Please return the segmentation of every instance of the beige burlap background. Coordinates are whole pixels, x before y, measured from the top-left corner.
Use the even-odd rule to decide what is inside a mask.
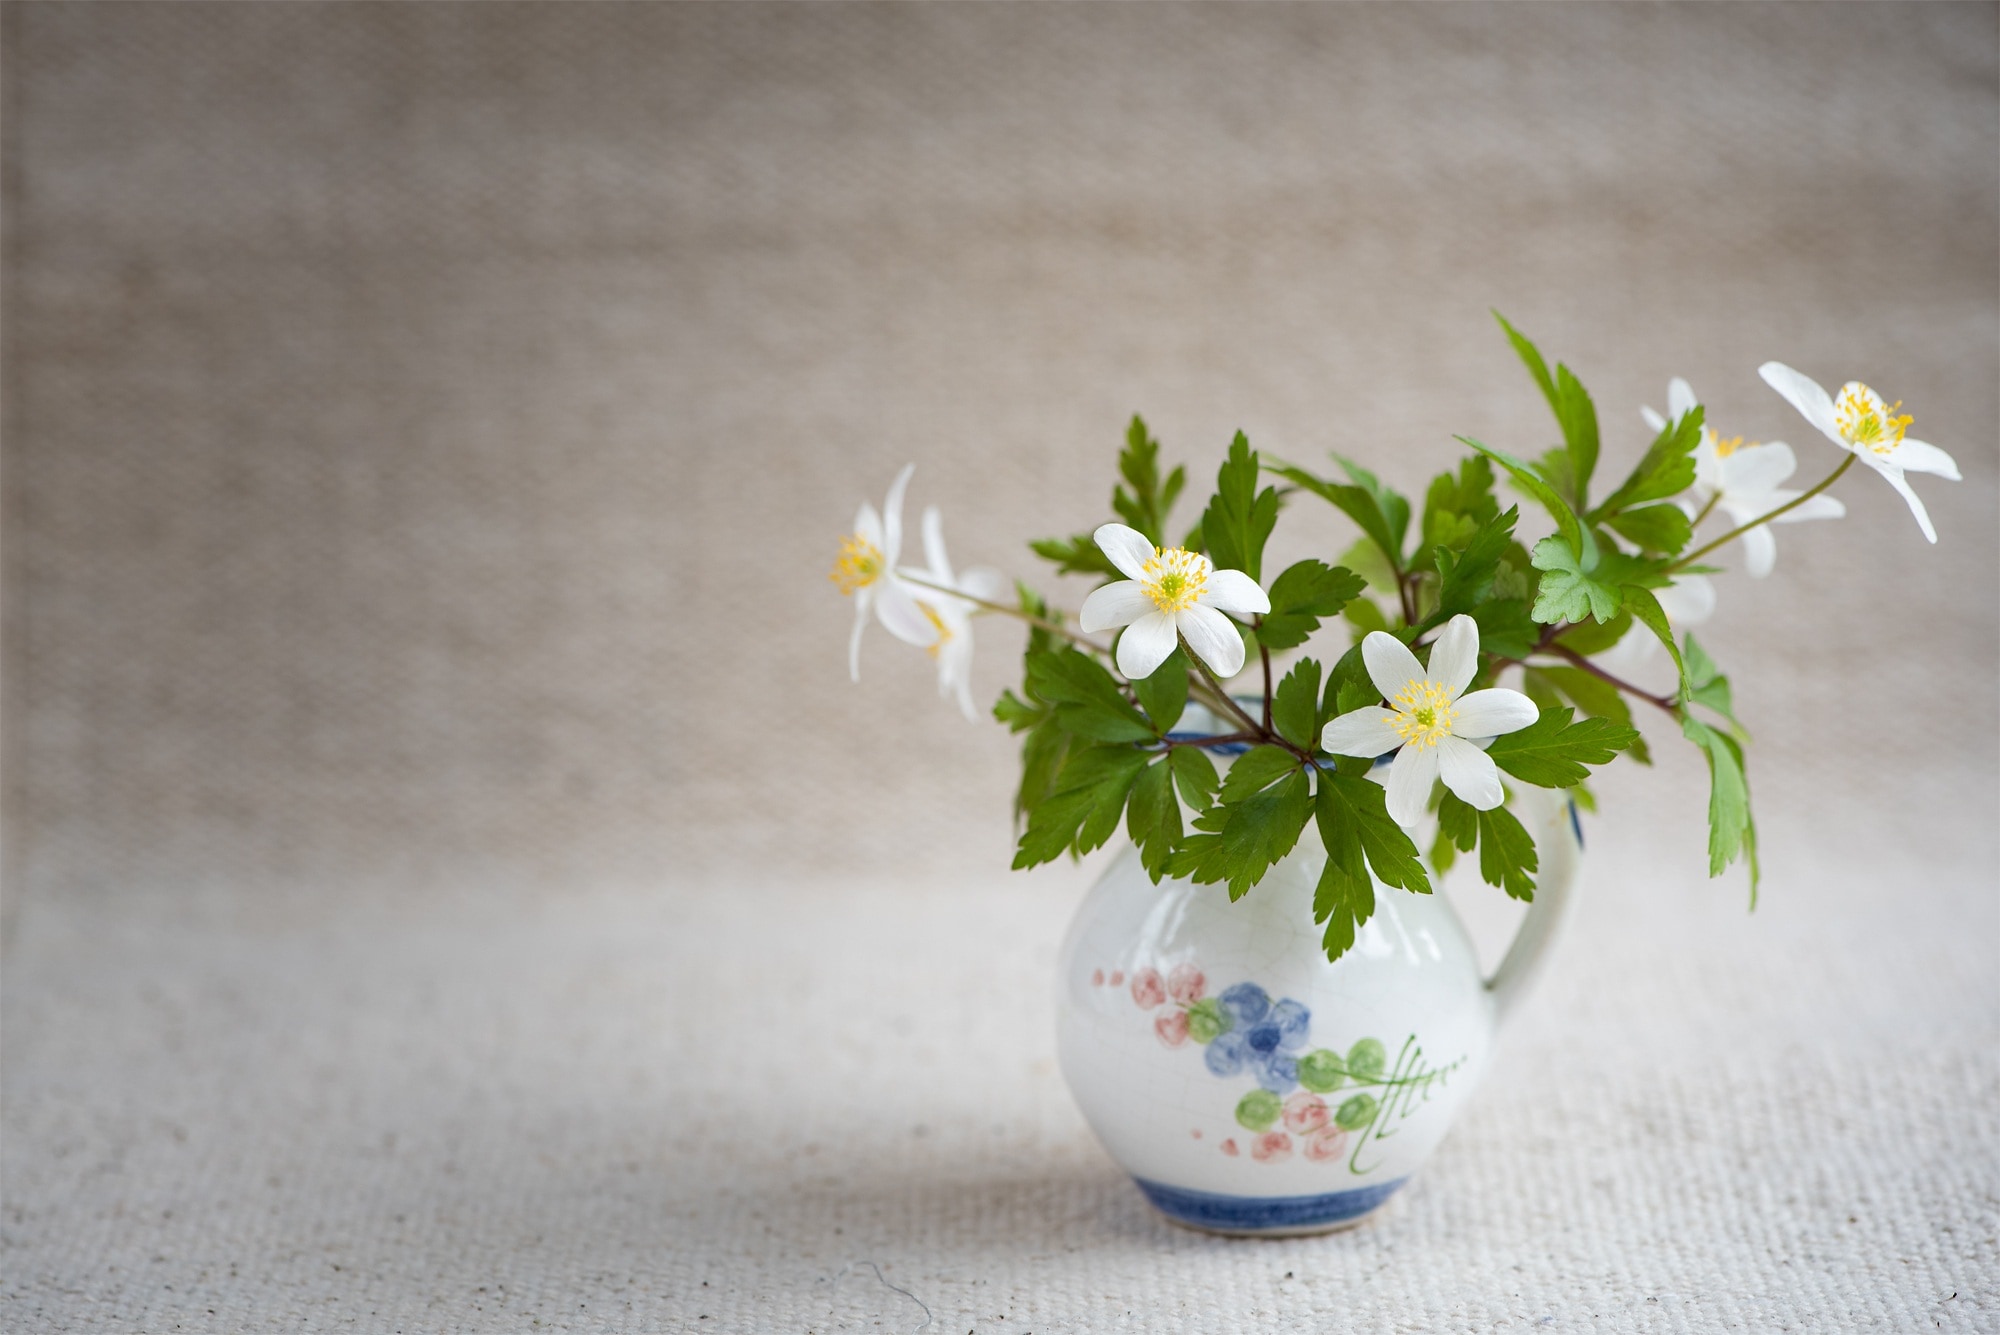
[[[1023,7],[10,5],[5,8],[6,922],[0,1320],[8,1330],[598,1329],[961,1329],[2000,1329],[2000,959],[1996,666],[2000,651],[2000,29],[1993,6]],[[1792,440],[1812,476],[1834,456],[1754,375],[1765,358],[1889,390],[1966,476],[1918,480],[1943,539],[1934,549],[1874,476],[1843,480],[1848,520],[1785,529],[1771,579],[1729,578],[1706,642],[1738,679],[1764,833],[1764,907],[1703,876],[1699,762],[1659,728],[1656,770],[1607,770],[1578,926],[1455,1137],[1388,1215],[1356,1234],[1283,1244],[1221,1243],[1157,1223],[1092,1142],[1053,1074],[1048,976],[1061,926],[1095,865],[1008,877],[1011,741],[935,699],[929,661],[876,632],[846,681],[847,606],[823,577],[856,505],[914,460],[913,506],[941,505],[955,557],[1031,574],[1022,538],[1099,523],[1124,420],[1137,409],[1203,480],[1232,432],[1299,459],[1341,448],[1410,490],[1451,459],[1456,432],[1528,453],[1553,434],[1489,307],[1571,362],[1597,396],[1612,467],[1643,445],[1637,410],[1684,374],[1728,432]],[[1286,555],[1345,547],[1345,523],[1308,509],[1287,520]],[[1455,886],[1490,957],[1513,922],[1492,891]],[[1006,683],[1017,634],[982,622],[981,699]]]

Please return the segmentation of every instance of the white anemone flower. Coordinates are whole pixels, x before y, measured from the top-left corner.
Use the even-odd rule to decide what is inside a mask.
[[[850,642],[850,672],[853,680],[859,680],[859,650],[862,636],[871,608],[885,627],[899,639],[928,649],[937,642],[938,628],[917,601],[916,589],[900,577],[895,566],[901,548],[901,515],[903,495],[915,466],[906,464],[891,484],[881,516],[865,501],[857,513],[854,533],[842,539],[841,551],[830,577],[843,593],[856,597],[856,616]]]
[[[1801,491],[1779,486],[1796,472],[1797,462],[1792,449],[1782,441],[1745,443],[1743,437],[1724,438],[1712,427],[1704,425],[1702,438],[1695,451],[1696,477],[1685,507],[1694,518],[1713,506],[1729,517],[1733,528],[1747,524],[1799,498]],[[1768,576],[1775,564],[1775,540],[1769,525],[1760,525],[1741,534],[1747,572],[1757,578]],[[1780,515],[1773,524],[1842,517],[1846,512],[1843,503],[1822,494]],[[1676,422],[1698,404],[1689,383],[1678,377],[1669,382],[1668,400],[1671,417]],[[1668,421],[1648,407],[1640,410],[1651,430],[1664,431]]]
[[[1876,392],[1860,382],[1847,382],[1836,397],[1830,397],[1821,385],[1796,370],[1774,361],[1759,367],[1760,376],[1832,442],[1849,451],[1880,474],[1904,498],[1927,540],[1936,543],[1936,533],[1924,505],[1904,477],[1907,471],[1919,471],[1962,481],[1961,474],[1950,455],[1933,445],[1905,436],[1912,417],[1895,413],[1902,403],[1888,404]]]
[[[1371,632],[1362,642],[1363,659],[1373,683],[1391,705],[1360,708],[1333,719],[1322,732],[1322,746],[1334,754],[1373,758],[1399,748],[1386,782],[1388,812],[1401,826],[1414,826],[1424,815],[1434,780],[1442,779],[1448,790],[1476,809],[1489,810],[1502,804],[1504,793],[1496,764],[1482,749],[1493,738],[1534,724],[1540,713],[1528,696],[1510,689],[1492,688],[1464,694],[1479,664],[1479,631],[1471,616],[1454,616],[1434,644],[1428,670],[1403,643],[1385,632]]]
[[[1148,677],[1172,654],[1180,638],[1220,679],[1232,676],[1242,669],[1245,653],[1241,637],[1225,613],[1260,614],[1271,611],[1268,596],[1247,574],[1236,570],[1217,570],[1206,556],[1179,548],[1158,548],[1136,529],[1114,522],[1097,528],[1093,539],[1117,569],[1130,577],[1092,591],[1081,608],[1079,622],[1087,633],[1127,626],[1116,647],[1116,662],[1121,673],[1132,681]]]
[[[970,670],[973,652],[972,618],[979,606],[968,599],[996,602],[1004,590],[1004,578],[998,571],[977,567],[955,576],[943,541],[940,514],[936,507],[927,507],[922,518],[922,533],[928,569],[915,573],[924,581],[916,586],[915,595],[920,611],[931,621],[936,637],[927,648],[938,667],[940,697],[954,697],[968,720],[979,718],[970,690]],[[967,595],[963,598],[952,596],[951,591]]]

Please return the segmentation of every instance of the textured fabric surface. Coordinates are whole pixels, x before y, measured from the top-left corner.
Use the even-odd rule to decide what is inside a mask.
[[[0,983],[0,1326],[12,1329],[915,1329],[1215,1329],[1999,1329],[2000,737],[2000,28],[1993,6],[1028,7],[11,5],[5,24],[5,971]],[[1413,490],[1469,435],[1527,454],[1548,442],[1547,413],[1485,314],[1501,308],[1593,388],[1612,468],[1642,448],[1637,409],[1686,375],[1728,433],[1792,441],[1808,477],[1832,459],[1753,373],[1767,357],[1901,397],[1966,480],[1918,479],[1943,540],[1933,549],[1873,476],[1843,479],[1848,520],[1785,529],[1770,579],[1730,578],[1704,642],[1736,677],[1763,827],[1764,905],[1746,918],[1740,878],[1704,881],[1699,760],[1655,726],[1656,770],[1607,770],[1576,931],[1442,1154],[1379,1222],[1326,1240],[1225,1243],[1161,1225],[1090,1140],[1054,1073],[1048,976],[1060,930],[1094,865],[1005,879],[1012,742],[934,699],[931,664],[876,633],[846,681],[848,607],[822,578],[855,507],[914,459],[913,505],[942,505],[955,558],[1032,573],[1020,539],[1098,523],[1122,426],[1135,409],[1202,478],[1233,432],[1300,460],[1338,447]],[[1303,510],[1282,536],[1284,558],[1346,547],[1345,524]],[[982,622],[978,693],[997,693],[1018,637]],[[1490,958],[1516,915],[1476,885],[1463,898]]]

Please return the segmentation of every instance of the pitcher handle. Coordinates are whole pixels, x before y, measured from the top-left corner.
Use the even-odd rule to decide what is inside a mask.
[[[1516,814],[1535,841],[1539,862],[1534,901],[1505,957],[1486,985],[1494,998],[1497,1018],[1503,1024],[1539,978],[1554,943],[1571,913],[1581,856],[1580,824],[1568,792],[1522,785],[1517,791]]]

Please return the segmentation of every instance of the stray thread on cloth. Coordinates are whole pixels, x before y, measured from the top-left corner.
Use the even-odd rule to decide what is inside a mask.
[[[863,1260],[848,1263],[830,1277],[830,1319],[832,1315],[832,1298],[836,1294],[839,1281],[853,1270],[863,1266],[873,1270],[878,1281],[882,1286],[915,1302],[925,1313],[925,1321],[913,1330],[912,1335],[929,1327],[934,1322],[934,1315],[926,1303],[911,1292],[888,1281],[877,1263],[871,1260]]]

